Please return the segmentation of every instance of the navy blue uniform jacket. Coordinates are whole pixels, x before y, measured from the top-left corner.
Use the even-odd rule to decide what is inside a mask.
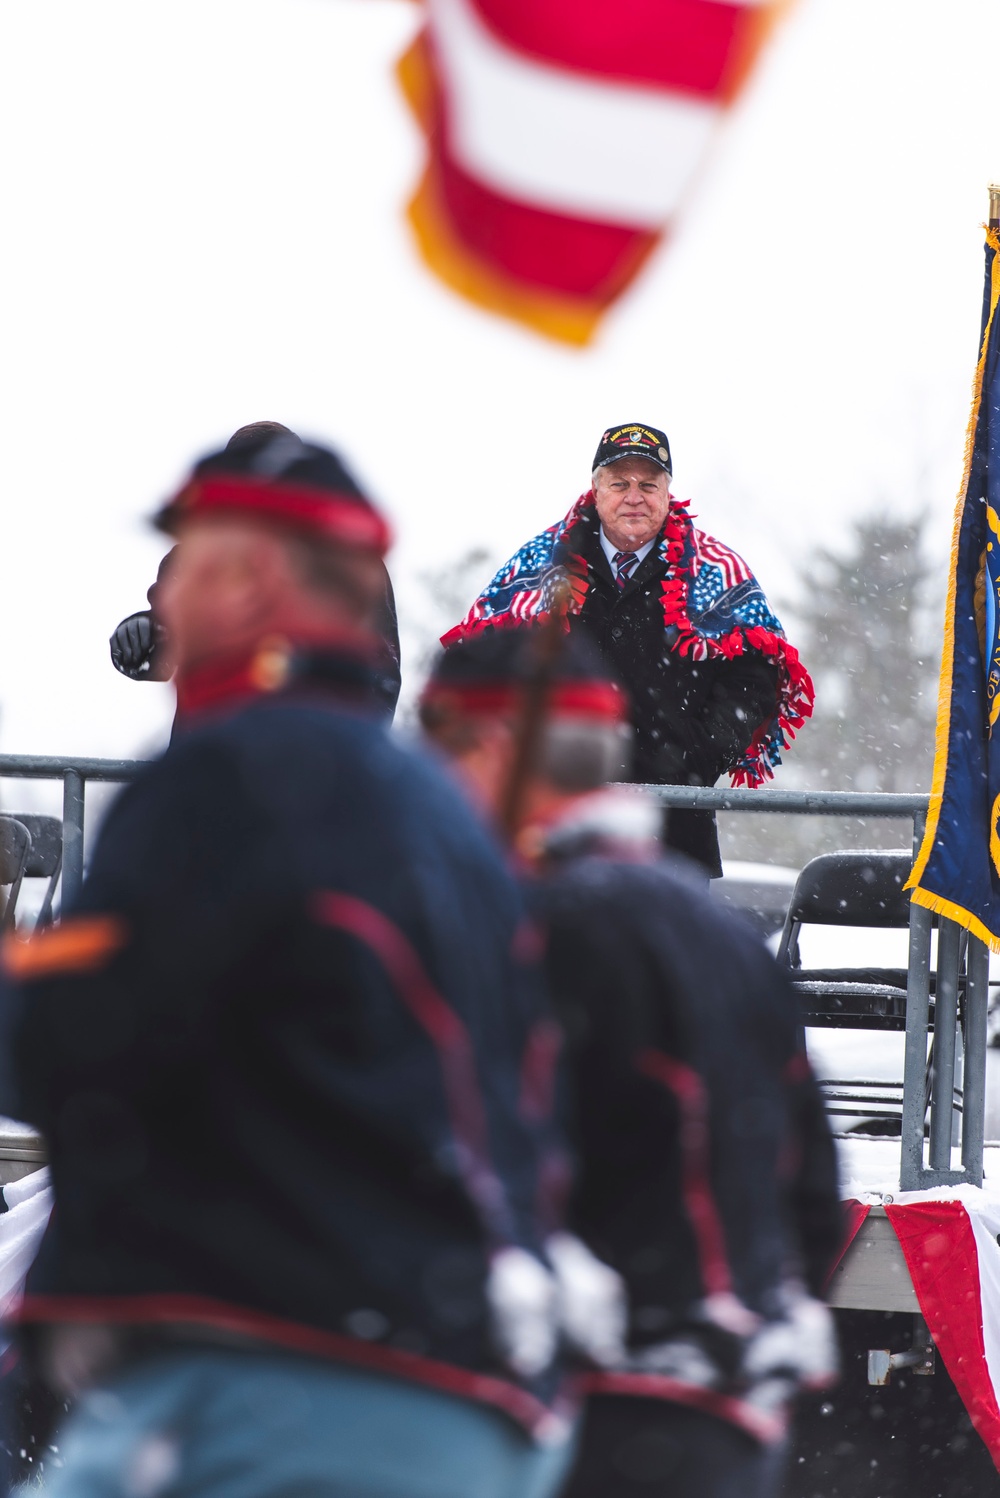
[[[225,1328],[484,1399],[531,1425],[542,1419],[547,1388],[520,1388],[491,1348],[484,1288],[490,1249],[509,1242],[536,1251],[540,1137],[523,1106],[521,1072],[538,1025],[548,1034],[533,970],[518,954],[524,944],[520,897],[481,826],[434,765],[395,744],[379,724],[306,681],[189,728],[115,803],[101,834],[79,904],[62,926],[8,955],[0,1012],[11,1069],[0,1108],[41,1128],[50,1142],[56,1209],[23,1306],[26,1321],[88,1319]]]

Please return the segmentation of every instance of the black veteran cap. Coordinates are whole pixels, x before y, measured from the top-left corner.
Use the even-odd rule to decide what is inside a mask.
[[[657,429],[640,424],[631,423],[606,429],[602,435],[592,467],[596,469],[624,458],[636,456],[646,458],[664,470],[669,476],[673,474],[668,440],[665,433]]]

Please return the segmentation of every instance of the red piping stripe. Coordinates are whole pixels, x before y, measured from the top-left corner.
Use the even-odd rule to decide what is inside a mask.
[[[617,1373],[600,1371],[585,1374],[576,1385],[584,1394],[607,1394],[660,1399],[702,1411],[736,1426],[763,1443],[775,1444],[783,1440],[787,1432],[787,1419],[780,1415],[770,1415],[743,1401],[662,1375]]]
[[[529,1035],[522,1061],[519,1112],[524,1119],[543,1123],[551,1118],[554,1110],[557,1067],[563,1044],[562,1031],[553,1020],[541,1020],[534,1025]]]
[[[696,1242],[703,1286],[707,1295],[732,1293],[732,1283],[722,1226],[710,1184],[710,1144],[707,1095],[701,1078],[690,1068],[659,1051],[646,1050],[637,1059],[638,1069],[668,1089],[676,1100],[680,1116],[682,1195]]]
[[[478,1084],[472,1044],[464,1024],[433,985],[416,951],[401,930],[382,912],[366,902],[341,892],[319,891],[311,899],[312,912],[322,924],[342,930],[364,944],[378,958],[407,1008],[430,1038],[438,1054],[454,1132],[459,1146],[459,1162],[470,1196],[479,1209],[491,1236],[509,1239],[505,1194],[490,1162],[487,1121]]]
[[[504,1380],[398,1350],[290,1321],[263,1312],[192,1294],[152,1294],[122,1297],[27,1295],[13,1317],[18,1323],[57,1322],[210,1326],[232,1333],[259,1338],[294,1351],[381,1372],[498,1408],[535,1433],[552,1420],[552,1412],[531,1394]]]

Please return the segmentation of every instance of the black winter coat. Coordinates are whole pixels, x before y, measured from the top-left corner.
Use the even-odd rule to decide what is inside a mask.
[[[571,628],[585,631],[617,673],[630,698],[635,736],[630,778],[639,783],[711,786],[740,755],[761,723],[774,714],[777,700],[778,668],[751,651],[732,660],[718,658],[699,662],[673,652],[664,629],[661,584],[668,571],[655,545],[620,591],[600,542],[600,523],[595,514],[581,522],[579,552],[586,564],[589,585],[580,614],[570,616]],[[699,861],[715,878],[722,874],[714,813],[679,809],[669,814],[667,845]]]
[[[10,977],[0,990],[0,1052],[14,1059],[0,1108],[41,1128],[50,1144],[56,1211],[24,1300],[25,1321],[88,1319],[219,1326],[484,1399],[529,1424],[541,1418],[549,1387],[519,1388],[492,1349],[483,1288],[491,1249],[507,1242],[538,1252],[539,1132],[520,1112],[522,1060],[542,1019],[540,988],[521,951],[522,901],[486,833],[436,766],[399,746],[372,717],[341,708],[327,689],[339,676],[330,659],[287,690],[190,727],[115,803],[101,833],[79,903],[64,923],[7,959]]]
[[[628,1347],[634,1352],[689,1331],[705,1298],[728,1290],[765,1319],[780,1315],[782,1286],[797,1273],[818,1297],[841,1244],[842,1228],[835,1154],[820,1095],[806,1059],[796,996],[757,936],[664,862],[621,863],[587,853],[555,865],[535,891],[536,909],[546,933],[548,979],[565,1037],[571,1135],[579,1160],[568,1225],[625,1278],[629,1301]],[[717,1338],[708,1338],[710,1356],[725,1354]]]

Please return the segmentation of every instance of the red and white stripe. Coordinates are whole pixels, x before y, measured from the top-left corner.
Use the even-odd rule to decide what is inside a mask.
[[[411,212],[422,248],[435,269],[474,298],[557,333],[582,341],[604,307],[620,292],[682,207],[704,162],[712,138],[784,0],[425,0],[429,26],[402,66],[401,73],[430,138],[431,156],[427,176]]]
[[[752,575],[747,565],[739,555],[702,531],[695,530],[694,537],[699,556],[704,561],[719,568],[722,572],[726,589],[731,589],[750,579]]]
[[[975,1427],[1000,1470],[1000,1214],[1000,1198],[969,1186],[923,1194],[907,1194],[884,1206],[900,1244],[921,1310],[936,1346]],[[863,1202],[850,1201],[852,1239],[870,1208]]]

